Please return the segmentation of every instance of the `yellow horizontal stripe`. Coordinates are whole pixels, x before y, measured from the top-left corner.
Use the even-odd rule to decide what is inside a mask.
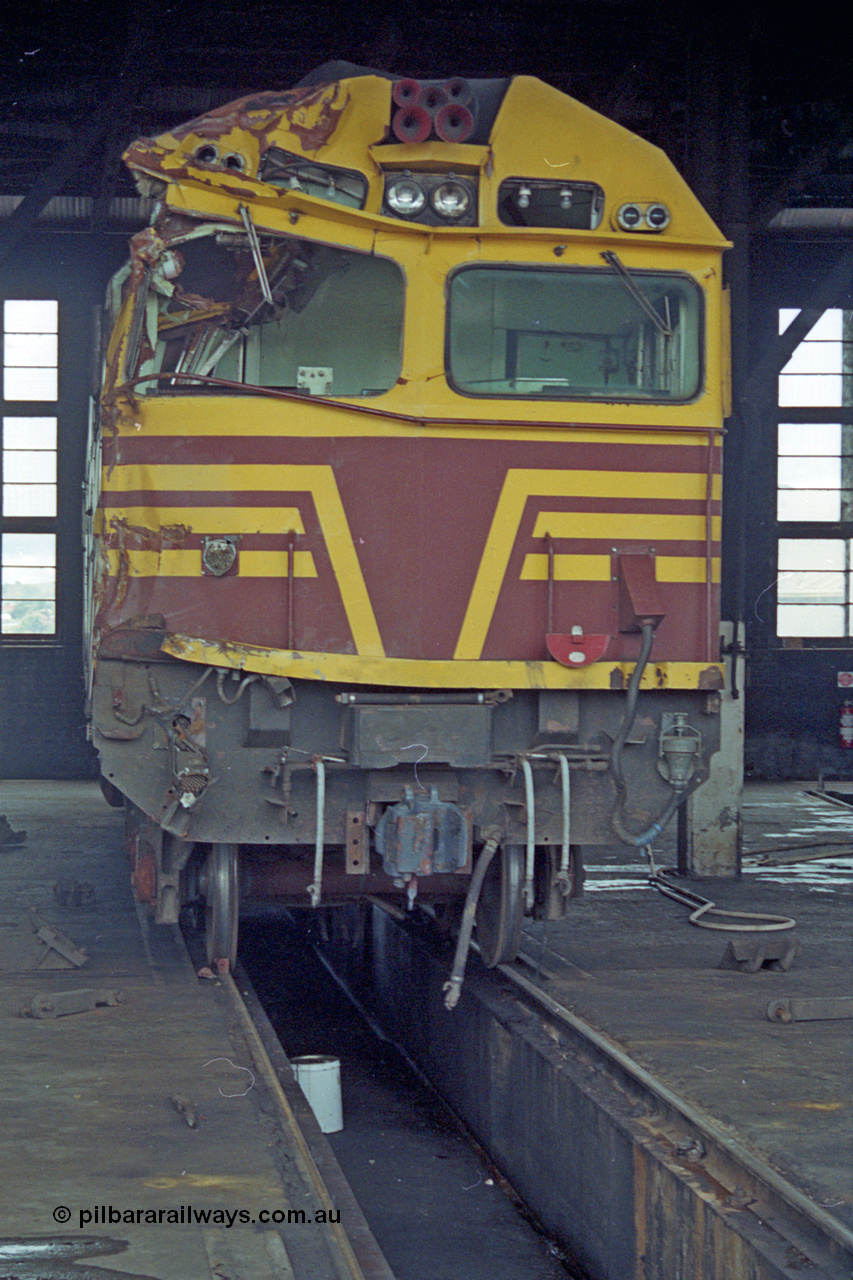
[[[144,398],[148,386],[141,383],[135,409],[126,404],[118,432],[138,439],[141,429],[147,437],[393,438],[418,437],[453,439],[544,441],[562,440],[580,443],[686,446],[707,451],[707,432],[717,435],[723,430],[719,418],[709,422],[708,405],[678,406],[637,404],[632,406],[538,402],[534,405],[505,401],[487,404],[473,399],[461,405],[455,397],[437,402],[413,404],[409,393],[393,391],[386,395],[357,402],[352,412],[325,406],[319,397],[311,401],[287,400],[267,396],[235,395],[223,387],[219,395]],[[447,421],[423,426],[417,421],[405,422],[382,416],[385,409],[415,416],[421,413]],[[472,419],[484,417],[484,423],[454,424],[454,416]],[[545,425],[524,426],[525,416]],[[377,413],[358,412],[358,407],[372,407]],[[683,425],[692,429],[681,434],[677,429]],[[622,416],[622,425],[613,421]],[[494,419],[508,418],[505,424]]]
[[[625,686],[636,665],[632,662],[599,662],[583,668],[565,668],[555,662],[422,660],[378,658],[272,649],[210,641],[177,634],[167,636],[160,647],[164,653],[190,662],[252,672],[313,680],[396,687],[463,689],[610,689],[613,672],[619,672]],[[701,676],[714,671],[722,682],[723,668],[718,664],[667,662],[648,664],[640,685],[641,689],[698,689]]]
[[[706,561],[704,557],[679,557],[658,556],[655,561],[658,582],[693,584],[706,582]],[[720,570],[721,562],[720,557],[711,557],[711,578],[713,583],[719,583],[721,576]]]
[[[168,507],[130,506],[106,508],[107,521],[121,519],[134,527],[155,530],[170,525],[184,525],[190,532],[219,535],[255,533],[280,534],[289,532],[304,533],[304,525],[298,507],[236,507],[232,506],[198,507]]]
[[[559,581],[607,581],[611,579],[611,557],[607,555],[570,555],[556,554],[554,558],[554,580]],[[702,557],[678,557],[658,556],[655,560],[657,582],[693,584],[706,582],[706,560]],[[544,553],[533,553],[525,557],[519,579],[525,581],[545,581],[548,577],[548,556]],[[717,583],[720,579],[720,559],[712,556],[712,580]]]
[[[287,465],[241,464],[203,464],[191,466],[177,466],[144,463],[115,467],[110,475],[105,479],[104,490],[112,492],[131,492],[139,490],[191,492],[220,492],[224,494],[245,491],[274,492],[312,491],[316,477],[307,473],[331,469]]]
[[[130,577],[202,577],[201,549],[172,548],[159,551],[129,549],[126,553],[128,570]],[[288,557],[286,549],[278,551],[240,551],[237,576],[244,578],[274,578],[279,583],[288,576]],[[318,576],[312,552],[297,550],[294,555],[294,576],[302,578],[314,578]],[[110,548],[108,555],[111,574],[119,575],[120,551]]]
[[[571,555],[557,554],[554,558],[554,580],[565,581],[608,581],[611,577],[611,555]],[[548,580],[548,555],[541,553],[535,553],[525,556],[520,575],[521,580],[526,581]]]
[[[704,541],[706,534],[706,518],[702,515],[646,513],[585,512],[560,511],[556,512],[539,512],[531,537],[542,538],[549,534],[552,538],[577,539],[627,539],[647,542],[651,540]],[[715,515],[712,519],[712,537],[717,541],[721,535],[721,518]]]

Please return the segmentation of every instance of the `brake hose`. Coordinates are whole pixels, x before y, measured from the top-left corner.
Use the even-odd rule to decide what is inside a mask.
[[[621,726],[611,750],[610,766],[617,792],[617,798],[610,819],[612,829],[623,843],[636,848],[643,848],[659,836],[688,793],[687,788],[675,789],[662,813],[647,829],[636,835],[630,832],[625,823],[623,814],[627,796],[627,790],[622,767],[622,755],[624,747],[635,720],[640,683],[651,652],[654,636],[654,626],[646,622],[641,628],[642,638],[639,656],[628,683],[626,707]]]

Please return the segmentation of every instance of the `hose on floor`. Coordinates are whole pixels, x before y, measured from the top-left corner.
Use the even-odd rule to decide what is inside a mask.
[[[718,908],[713,902],[680,886],[675,886],[671,879],[676,873],[672,869],[656,867],[650,844],[644,851],[650,865],[649,883],[662,894],[683,906],[690,908],[689,923],[700,928],[729,932],[774,932],[795,929],[796,922],[792,918],[767,914],[730,910]],[[748,921],[752,923],[724,923],[723,921]],[[709,920],[710,916],[720,917],[720,920]]]

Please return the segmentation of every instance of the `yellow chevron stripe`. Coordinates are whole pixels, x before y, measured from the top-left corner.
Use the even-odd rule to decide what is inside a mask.
[[[221,465],[173,466],[162,464],[135,464],[131,466],[117,466],[105,478],[105,492],[132,492],[138,490],[227,493],[253,490],[267,492],[307,492],[312,496],[357,651],[360,655],[378,657],[384,655],[384,649],[332,468],[327,465]]]
[[[559,581],[609,581],[611,577],[611,557],[607,555],[572,555],[556,554],[554,558],[554,580]],[[704,557],[674,556],[657,556],[655,560],[657,581],[664,582],[690,584],[704,584],[706,580],[706,562]],[[544,553],[536,553],[525,556],[520,575],[522,581],[545,581],[548,577],[548,556]],[[712,581],[720,582],[720,557],[712,557]]]
[[[169,548],[161,551],[129,549],[125,552],[128,575],[132,577],[202,577],[201,549]],[[288,552],[284,549],[276,551],[240,551],[238,576],[242,578],[274,578],[277,584],[288,578]],[[317,569],[311,552],[297,550],[294,555],[294,577],[317,578]],[[107,552],[111,574],[118,575],[120,569],[120,552],[114,548]]]
[[[670,540],[704,542],[706,535],[706,520],[703,514],[692,515],[652,513],[588,512],[543,512],[536,517],[532,538],[543,538],[548,534],[555,539],[625,539],[645,542]],[[719,541],[721,534],[721,518],[715,515],[712,519],[712,538]]]
[[[260,533],[267,534],[304,533],[303,521],[298,507],[251,507],[229,506],[194,507],[128,506],[107,508],[107,520],[123,519],[131,526],[155,531],[167,525],[183,525],[192,533],[217,535]]]
[[[517,536],[525,505],[529,498],[575,497],[622,498],[644,499],[659,498],[699,501],[706,499],[708,479],[705,473],[566,471],[545,472],[531,469],[509,469],[497,503],[454,655],[457,660],[477,660],[481,654]],[[712,495],[718,498],[721,493],[721,477],[714,475],[712,483]]]

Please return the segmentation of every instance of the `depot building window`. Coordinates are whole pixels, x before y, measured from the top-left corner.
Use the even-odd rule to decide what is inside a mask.
[[[777,523],[778,537],[777,582],[777,635],[781,638],[850,638],[853,628],[853,312],[836,308],[827,310],[797,347],[778,379]],[[779,330],[782,334],[800,312],[786,308],[779,311]]]
[[[0,422],[0,637],[10,639],[53,637],[56,633],[56,575],[58,422],[56,412],[58,392],[58,303],[54,300],[6,300],[2,306],[3,342],[2,395]]]
[[[645,271],[510,267],[478,265],[461,268],[450,281],[447,351],[448,377],[455,390],[471,396],[673,402],[693,399],[701,389],[702,294],[696,283],[682,274]]]

